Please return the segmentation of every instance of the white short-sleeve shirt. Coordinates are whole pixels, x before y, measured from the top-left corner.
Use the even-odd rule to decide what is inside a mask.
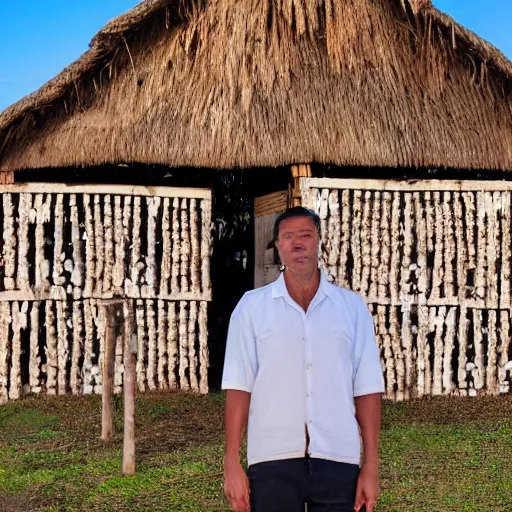
[[[306,313],[289,295],[283,275],[270,285],[248,292],[243,296],[232,314],[228,334],[222,388],[251,392],[248,426],[248,465],[266,461],[304,457],[306,448],[305,425],[310,437],[308,452],[311,457],[356,464],[360,463],[360,445],[359,430],[355,415],[354,397],[385,391],[378,348],[375,341],[373,319],[365,303],[359,295],[330,283],[322,272],[319,288]]]

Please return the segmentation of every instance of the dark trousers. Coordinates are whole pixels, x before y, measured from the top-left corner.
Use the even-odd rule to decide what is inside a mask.
[[[353,512],[356,488],[359,469],[357,465],[312,458],[299,458],[253,464],[248,468],[248,475],[250,484],[251,512],[303,512],[307,503],[307,512],[319,512],[323,511],[338,512]]]

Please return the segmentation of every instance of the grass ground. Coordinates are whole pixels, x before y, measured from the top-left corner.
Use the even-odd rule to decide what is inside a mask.
[[[222,494],[222,434],[223,396],[219,394],[202,397],[182,393],[162,394],[138,394],[136,415],[137,441],[137,475],[129,478],[120,476],[122,417],[122,399],[115,398],[115,425],[117,434],[113,443],[107,446],[99,440],[101,399],[97,397],[77,397],[31,398],[0,406],[0,512],[43,511],[47,512],[76,511],[205,511],[217,512],[229,510]],[[443,398],[384,405],[381,450],[381,473],[382,493],[377,512],[440,512],[449,511],[512,512],[512,396],[507,397],[464,399]]]

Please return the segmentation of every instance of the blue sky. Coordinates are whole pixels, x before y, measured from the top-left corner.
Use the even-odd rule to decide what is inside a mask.
[[[137,4],[137,0],[27,0],[22,2],[18,0],[0,0],[0,113],[8,106],[38,88],[86,51],[91,38],[109,19],[129,9]],[[496,46],[510,59],[512,59],[512,0],[434,0],[435,6],[453,17],[459,22]]]

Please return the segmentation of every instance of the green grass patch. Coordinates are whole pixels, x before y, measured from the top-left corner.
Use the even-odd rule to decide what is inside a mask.
[[[45,512],[86,511],[174,511],[220,512],[229,510],[222,491],[223,413],[223,394],[200,397],[184,393],[155,393],[138,396],[136,412],[137,452],[137,473],[132,477],[121,476],[122,430],[122,400],[117,397],[115,406],[116,430],[113,442],[107,445],[99,440],[101,397],[38,397],[0,406],[0,511],[36,510]],[[458,400],[443,398],[384,405],[381,444],[381,479],[382,493],[376,512],[443,512],[448,511],[509,512],[512,490],[512,416],[512,397]]]

